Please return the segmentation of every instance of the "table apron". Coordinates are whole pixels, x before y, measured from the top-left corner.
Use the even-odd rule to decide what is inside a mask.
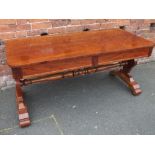
[[[61,60],[52,62],[43,62],[38,64],[26,66],[27,67],[21,67],[22,73],[22,77],[23,79],[27,79],[35,77],[40,76],[51,74],[55,74],[61,72],[71,71],[85,68],[90,67],[101,65],[114,64],[112,63],[120,62],[132,59],[142,58],[144,57],[148,57],[150,53],[150,49],[148,48],[142,48],[144,49],[130,50],[131,51],[116,52],[104,54],[102,54],[95,56],[81,57],[70,59]]]

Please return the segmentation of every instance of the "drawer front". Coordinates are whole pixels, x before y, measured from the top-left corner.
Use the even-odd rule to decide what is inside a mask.
[[[61,72],[69,71],[78,69],[86,67],[94,66],[95,61],[94,56],[92,57],[83,57],[71,59],[62,60],[51,62],[44,62],[39,64],[28,66],[22,68],[23,78],[25,78],[26,79],[49,74],[53,74]],[[97,56],[96,64],[99,65],[105,64],[109,64],[122,61],[138,58],[147,57],[149,56],[150,52],[149,48],[144,48],[146,49],[142,49],[127,51],[119,52],[103,54]]]
[[[114,53],[110,53],[99,56],[98,61],[99,66],[101,64],[106,64],[110,63],[123,61],[133,59],[147,57],[149,56],[150,52],[149,48],[144,48],[146,49],[140,49],[128,51],[118,52]]]
[[[22,68],[23,78],[32,78],[36,76],[38,76],[50,74],[55,74],[55,73],[68,71],[78,69],[85,67],[91,66],[92,62],[91,61],[91,57],[87,57],[83,58],[83,57],[81,58],[71,59],[52,62],[44,62],[39,64],[28,66]]]

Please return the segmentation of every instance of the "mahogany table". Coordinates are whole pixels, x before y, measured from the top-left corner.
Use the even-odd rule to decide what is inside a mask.
[[[99,30],[95,31],[79,32],[61,35],[49,36],[41,36],[29,38],[19,39],[10,40],[6,42],[6,46],[7,64],[11,67],[14,78],[16,82],[16,93],[17,107],[19,118],[19,126],[24,127],[30,125],[29,114],[23,98],[22,86],[41,82],[51,80],[55,80],[64,78],[69,77],[75,77],[80,75],[84,75],[100,71],[103,71],[108,69],[112,69],[111,74],[116,76],[123,80],[125,84],[129,87],[133,95],[138,95],[142,92],[139,85],[129,74],[131,70],[136,64],[135,59],[139,58],[148,57],[151,55],[154,43],[123,30],[119,29],[111,29],[107,30]]]

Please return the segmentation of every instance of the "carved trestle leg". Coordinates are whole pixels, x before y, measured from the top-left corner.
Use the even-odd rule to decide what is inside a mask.
[[[21,86],[19,79],[18,80],[20,73],[14,70],[13,71],[13,75],[16,81],[16,96],[17,110],[19,118],[19,126],[21,127],[25,127],[30,125],[31,123],[29,118],[29,114],[26,106],[24,102],[22,89]]]
[[[136,64],[135,60],[128,60],[130,61],[126,61],[125,65],[123,65],[123,68],[119,70],[115,70],[110,72],[111,75],[114,75],[118,77],[123,81],[125,82],[125,83],[130,89],[133,95],[138,95],[142,93],[142,90],[140,89],[140,85],[136,82],[130,74],[129,74],[131,70]]]

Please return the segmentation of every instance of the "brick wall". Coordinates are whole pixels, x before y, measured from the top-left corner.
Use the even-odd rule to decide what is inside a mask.
[[[46,32],[51,35],[64,33],[68,33],[73,32],[82,31],[87,28],[91,30],[105,29],[114,28],[121,28],[136,34],[143,37],[151,40],[155,42],[155,19],[149,19],[145,20],[143,19],[139,20],[135,19],[129,20],[131,19],[86,19],[80,20],[66,19],[60,20],[62,19],[55,20],[57,19],[4,19],[0,19],[0,89],[6,89],[6,88],[14,86],[14,80],[12,79],[11,72],[10,68],[8,67],[6,63],[5,52],[5,40],[28,37],[37,36],[44,32]],[[139,62],[154,60],[155,56],[154,53],[150,59],[139,60],[141,61]]]

